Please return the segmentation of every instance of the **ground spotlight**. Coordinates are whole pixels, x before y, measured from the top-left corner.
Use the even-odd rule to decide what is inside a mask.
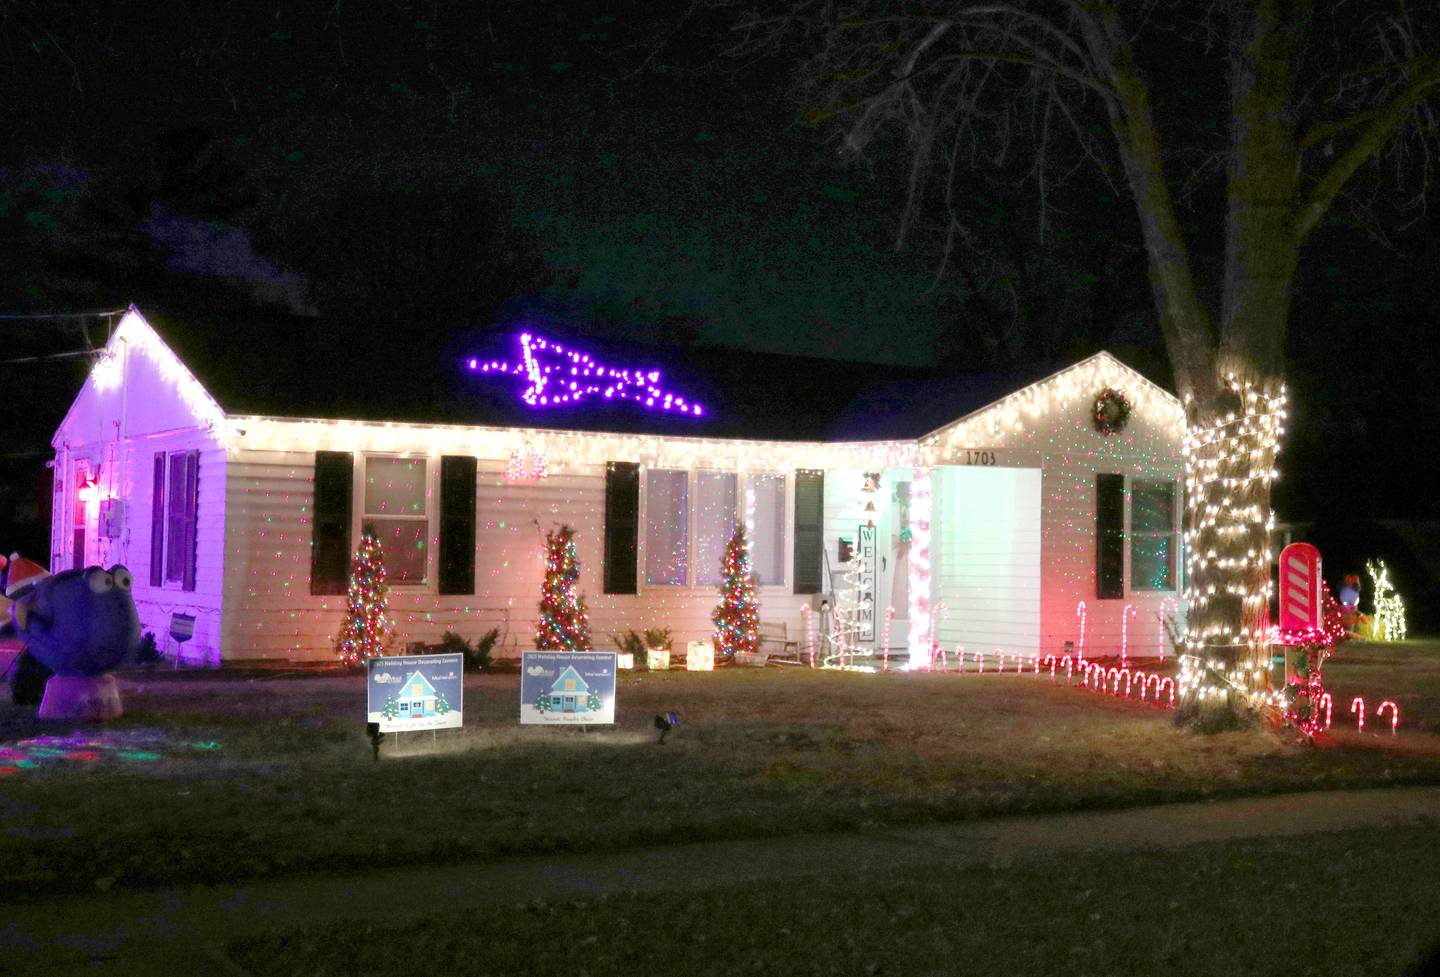
[[[673,712],[668,712],[655,716],[654,721],[654,726],[659,732],[659,743],[663,744],[668,733],[680,724],[680,720],[677,714]]]
[[[371,742],[374,760],[378,762],[380,746],[383,739],[383,734],[380,729],[380,724],[377,722],[367,722],[366,727],[366,732]]]

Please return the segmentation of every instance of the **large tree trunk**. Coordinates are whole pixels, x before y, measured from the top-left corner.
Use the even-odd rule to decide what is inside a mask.
[[[1179,721],[1206,726],[1233,725],[1280,702],[1269,668],[1270,530],[1273,524],[1270,491],[1284,417],[1283,350],[1297,260],[1298,150],[1289,103],[1296,36],[1282,24],[1275,0],[1261,0],[1235,16],[1230,44],[1233,139],[1228,178],[1225,271],[1217,355],[1210,375],[1193,377],[1187,385],[1195,394],[1187,405],[1187,515],[1189,624],[1182,661]]]
[[[1087,47],[1111,83],[1110,120],[1144,235],[1161,329],[1187,413],[1187,566],[1188,628],[1182,660],[1179,721],[1214,727],[1238,724],[1275,701],[1269,674],[1268,633],[1270,489],[1284,413],[1282,370],[1284,342],[1297,259],[1298,149],[1289,109],[1295,36],[1284,28],[1274,0],[1257,0],[1234,10],[1230,42],[1233,139],[1228,177],[1224,283],[1217,324],[1201,299],[1162,165],[1161,141],[1145,83],[1136,66],[1117,10],[1105,3],[1082,21]]]

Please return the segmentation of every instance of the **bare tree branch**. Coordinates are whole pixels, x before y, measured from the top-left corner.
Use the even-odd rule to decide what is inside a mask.
[[[1376,156],[1394,135],[1404,120],[1432,91],[1440,87],[1440,61],[1433,61],[1415,73],[1409,82],[1393,96],[1388,104],[1374,112],[1354,141],[1326,171],[1303,202],[1296,221],[1297,241],[1303,241],[1329,209],[1339,192],[1363,165]]]

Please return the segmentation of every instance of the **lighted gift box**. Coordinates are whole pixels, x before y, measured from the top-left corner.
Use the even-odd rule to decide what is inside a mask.
[[[617,653],[617,668],[623,670],[634,669],[634,653]]]
[[[647,649],[646,654],[647,667],[652,670],[665,670],[670,668],[670,653],[669,649]]]
[[[686,667],[688,671],[710,671],[714,669],[714,643],[693,641],[688,643],[687,650]]]

